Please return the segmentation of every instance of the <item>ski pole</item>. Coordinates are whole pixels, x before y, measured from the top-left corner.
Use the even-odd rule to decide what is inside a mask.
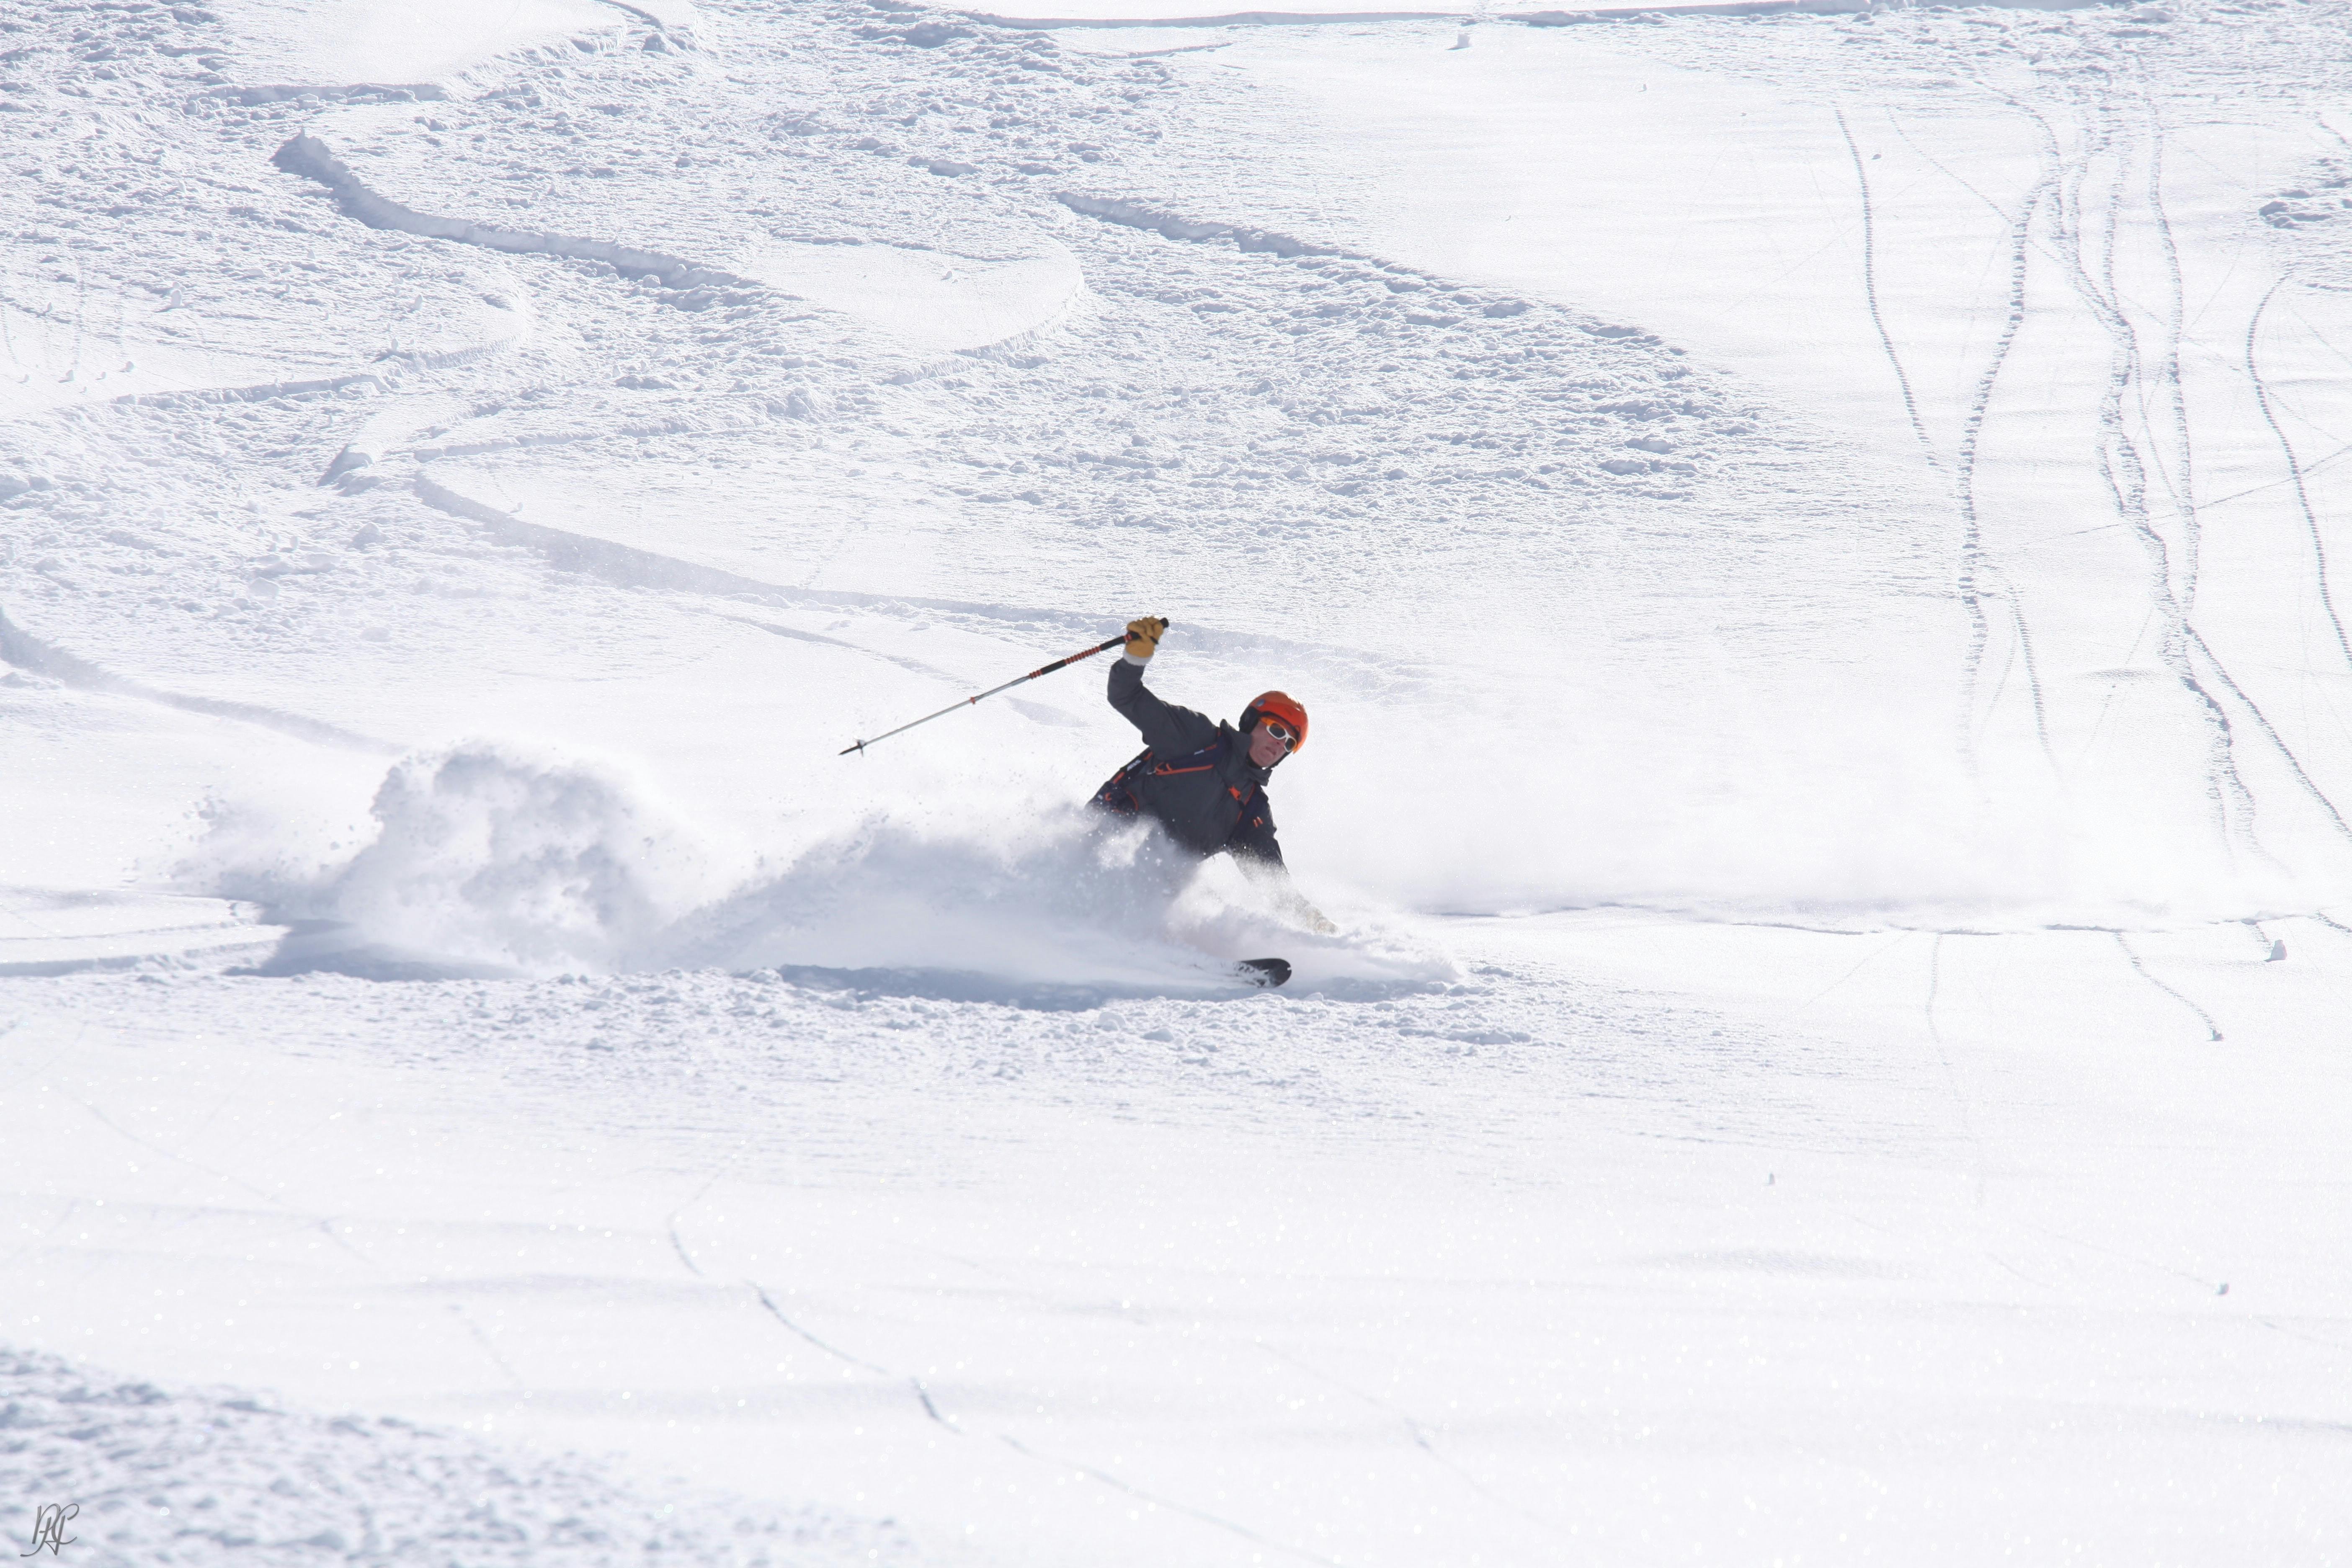
[[[1120,633],[1096,646],[1073,654],[1020,677],[869,740],[858,740],[837,754],[847,755],[854,752],[861,752],[871,745],[902,732],[1024,683],[1054,672],[1099,653],[1119,646],[1126,640],[1126,633]]]

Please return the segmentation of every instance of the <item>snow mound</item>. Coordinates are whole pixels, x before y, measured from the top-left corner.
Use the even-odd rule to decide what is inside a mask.
[[[393,1418],[326,1417],[285,1410],[235,1389],[171,1391],[145,1382],[121,1382],[55,1356],[0,1350],[1,1420],[0,1483],[15,1499],[72,1507],[57,1555],[71,1560],[76,1542],[96,1561],[154,1564],[339,1563],[496,1565],[745,1564],[898,1561],[913,1555],[893,1533],[814,1514],[755,1517],[723,1500],[646,1500],[586,1461],[509,1453]]]
[[[234,59],[252,79],[309,84],[441,82],[494,57],[615,29],[625,16],[593,0],[512,0],[488,6],[451,0],[224,0],[216,6],[235,41]]]
[[[405,763],[389,773],[373,807],[383,836],[352,862],[334,886],[335,909],[344,917],[415,945],[469,951],[529,968],[578,962],[601,966],[621,959],[661,926],[667,895],[687,877],[675,837],[617,784],[574,763],[525,762],[491,748],[464,748],[438,758]]]
[[[275,837],[270,823],[227,812],[191,871],[198,880],[236,889],[300,926],[272,964],[277,969],[333,968],[383,976],[473,973],[551,973],[628,968],[670,921],[712,891],[702,850],[644,802],[635,787],[584,763],[533,756],[509,746],[475,743],[402,760],[388,772],[369,809],[376,828],[373,840],[347,859],[306,873],[301,852]]]

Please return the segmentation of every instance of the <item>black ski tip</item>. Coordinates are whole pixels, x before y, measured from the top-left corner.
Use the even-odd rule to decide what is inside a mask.
[[[1240,978],[1262,987],[1276,987],[1285,984],[1292,977],[1292,967],[1288,961],[1276,957],[1237,960],[1236,968]]]

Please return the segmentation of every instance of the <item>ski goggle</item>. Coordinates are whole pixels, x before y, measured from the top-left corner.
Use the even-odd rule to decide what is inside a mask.
[[[1259,728],[1283,744],[1286,752],[1295,750],[1297,740],[1296,732],[1284,721],[1268,717],[1261,719]]]

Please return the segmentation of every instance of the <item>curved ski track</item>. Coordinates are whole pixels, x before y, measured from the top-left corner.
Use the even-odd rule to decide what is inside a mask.
[[[2197,630],[2192,616],[2200,545],[2193,489],[2193,441],[2179,363],[2186,310],[2177,243],[2161,198],[2161,127],[2148,105],[2145,140],[2147,207],[2168,277],[2166,345],[2157,385],[2172,416],[2173,468],[2157,468],[2174,500],[2184,557],[2179,567],[2147,506],[2148,466],[2124,417],[2127,400],[2139,407],[2145,424],[2147,381],[2137,337],[2115,279],[2124,195],[2133,148],[2122,138],[2120,112],[2108,91],[2071,93],[2072,106],[2085,119],[2084,147],[2070,158],[2056,127],[2039,107],[1976,77],[1964,61],[1953,61],[1985,90],[2032,122],[2042,148],[2044,173],[2012,230],[2011,318],[1978,391],[1957,476],[1970,545],[1980,553],[1972,485],[1978,431],[2000,363],[2021,321],[2031,227],[2038,203],[2047,197],[2051,235],[2044,249],[2110,340],[2110,370],[2099,407],[2098,470],[2117,515],[2147,553],[2150,607],[2164,626],[2158,655],[2194,703],[2208,730],[2205,791],[2223,846],[2275,863],[2254,832],[2257,801],[2238,765],[2229,710],[2198,675],[2199,661],[2245,711],[2337,831],[2352,836],[2346,818]],[[2085,258],[2083,196],[2095,159],[2111,160],[2097,279]],[[2327,596],[2318,531],[2306,501],[2305,519],[2322,571],[2321,592],[2341,646],[2345,636]],[[1970,658],[1963,689],[1973,691],[1979,663]],[[2249,375],[2254,376],[2252,325],[2246,339]],[[2292,449],[2272,418],[2294,470]]]
[[[2038,741],[2053,772],[2059,766],[2048,735],[2046,711],[2022,605],[2005,575],[1985,550],[1974,488],[1978,454],[1995,383],[2024,321],[2028,259],[2034,215],[2054,179],[2048,171],[2029,193],[2011,228],[2009,300],[2004,321],[1990,356],[1974,389],[1955,465],[1953,484],[1963,523],[1958,590],[1970,619],[1971,634],[1963,666],[1960,714],[1962,744],[1973,765],[1978,730],[1977,696],[1990,629],[1982,604],[1989,596],[2005,601],[2014,638],[2026,668]]]
[[[2207,1031],[2210,1043],[2221,1043],[2224,1036],[2210,1014],[2184,994],[2151,973],[2120,930],[2110,932],[2136,973],[2193,1014]]]
[[[2119,144],[2111,104],[2104,99],[2088,108],[2095,117],[2068,204],[2062,202],[2056,242],[2069,284],[2110,340],[2109,374],[2098,407],[2097,462],[2101,479],[2119,520],[2127,526],[2148,557],[2147,593],[2163,627],[2158,647],[2159,659],[2198,702],[2209,730],[2205,793],[2224,847],[2235,846],[2229,809],[2231,799],[2252,800],[2234,767],[2226,713],[2199,682],[2187,653],[2187,616],[2175,587],[2169,547],[2148,516],[2147,465],[2126,424],[2126,395],[2145,390],[2138,335],[2123,305],[2116,277],[2121,215],[2131,148]],[[2113,165],[2105,195],[2099,274],[2095,279],[2084,255],[2081,191],[2094,160],[2103,154]],[[2043,132],[2054,147],[2054,131],[2042,120]],[[2168,312],[2177,318],[2180,308],[2176,300]],[[2172,361],[2177,380],[2177,343]]]
[[[2305,525],[2314,560],[2317,594],[2347,668],[2352,669],[2352,643],[2333,603],[2324,542],[2297,455],[2276,416],[2266,383],[2261,375],[2257,361],[2257,342],[2262,320],[2271,301],[2286,279],[2283,277],[2272,283],[2250,319],[2245,337],[2244,364],[2264,421],[2279,444]]]
[[[1344,1568],[1337,1561],[1311,1550],[1268,1537],[1240,1522],[1175,1498],[1156,1493],[1097,1467],[1049,1454],[1030,1446],[1010,1431],[980,1432],[945,1413],[931,1391],[916,1374],[899,1373],[835,1346],[785,1314],[763,1284],[748,1279],[743,1281],[767,1313],[798,1339],[857,1372],[906,1386],[928,1419],[959,1438],[991,1436],[1024,1458],[1059,1471],[1081,1475],[1152,1506],[1181,1515],[1238,1537],[1257,1547],[1329,1568]],[[679,1257],[698,1277],[701,1273],[680,1247]]]
[[[1876,281],[1875,219],[1866,168],[1841,106],[1832,111],[1853,163],[1860,195],[1864,231],[1864,278],[1868,311],[1882,347],[1898,382],[1908,418],[1931,468],[1941,468],[1933,444],[1924,425],[1912,384],[1885,323],[1879,299]]]

